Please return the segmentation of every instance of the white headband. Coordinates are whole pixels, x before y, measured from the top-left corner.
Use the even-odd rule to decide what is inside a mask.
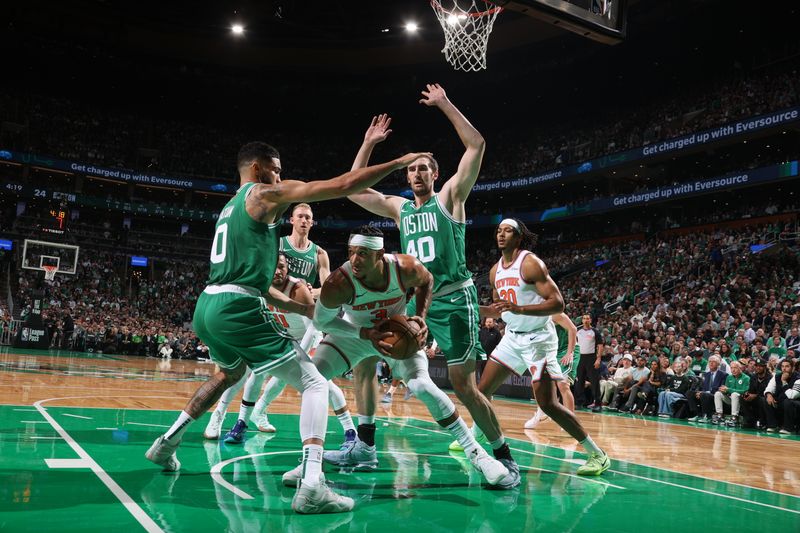
[[[521,233],[521,230],[516,220],[507,218],[501,221],[499,225],[505,224],[510,226],[515,229],[518,233]]]
[[[369,236],[354,234],[355,235],[350,235],[348,244],[351,246],[358,246],[367,248],[371,250],[381,250],[384,246],[384,241],[383,237],[373,236]]]

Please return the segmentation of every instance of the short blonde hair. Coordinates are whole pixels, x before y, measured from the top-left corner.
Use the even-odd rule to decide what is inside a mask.
[[[309,210],[312,214],[312,219],[313,217],[313,211],[311,207],[308,203],[297,203],[293,208],[291,213],[293,217],[295,211],[299,208],[304,208]]]

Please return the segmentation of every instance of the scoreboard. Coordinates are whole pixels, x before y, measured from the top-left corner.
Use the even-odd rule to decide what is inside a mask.
[[[522,13],[555,25],[597,41],[609,44],[615,44],[620,42],[625,38],[628,0],[492,0],[492,2],[510,10]]]

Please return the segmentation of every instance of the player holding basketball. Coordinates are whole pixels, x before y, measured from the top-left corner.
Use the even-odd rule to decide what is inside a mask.
[[[501,462],[490,457],[474,438],[449,397],[434,384],[429,375],[427,358],[422,350],[427,336],[425,321],[432,296],[433,279],[430,272],[413,256],[402,254],[384,254],[383,233],[377,228],[363,226],[350,235],[348,243],[349,261],[333,272],[323,286],[315,309],[314,322],[318,329],[327,333],[315,352],[314,363],[322,375],[329,378],[342,374],[361,362],[382,355],[392,369],[393,375],[404,380],[415,396],[426,405],[434,420],[453,434],[462,445],[469,460],[491,485],[501,488],[511,488],[519,483],[519,476],[511,474]],[[375,445],[374,402],[366,406],[360,393],[364,383],[354,385],[359,412],[358,438],[337,451],[325,453],[325,461],[338,465],[366,470],[374,469],[378,463]],[[408,359],[398,360],[389,356],[390,346],[382,341],[391,334],[379,331],[379,326],[393,315],[406,315],[406,290],[413,288],[415,295],[415,314],[407,320],[421,326],[416,338],[419,350]],[[284,474],[284,484],[292,484],[301,473],[300,467]],[[374,369],[370,379],[374,381]],[[345,313],[339,318],[340,311]]]
[[[421,154],[409,154],[393,161],[342,175],[333,179],[305,182],[290,180],[282,181],[280,159],[277,150],[263,142],[254,142],[241,147],[237,160],[241,187],[219,214],[211,252],[208,285],[198,299],[193,320],[194,330],[209,348],[211,358],[221,369],[197,390],[175,422],[164,435],[158,437],[146,454],[146,458],[169,471],[177,471],[180,467],[176,451],[189,425],[213,405],[225,390],[240,379],[248,366],[256,373],[269,372],[287,382],[302,394],[300,414],[300,433],[303,444],[303,474],[291,507],[298,513],[346,512],[353,508],[353,500],[336,494],[327,487],[321,474],[323,445],[327,427],[327,384],[309,358],[267,309],[267,301],[290,311],[310,315],[310,306],[298,304],[270,286],[277,261],[280,218],[291,203],[331,199],[354,193],[372,185],[395,170],[403,168],[419,158]],[[268,292],[269,299],[261,297]]]
[[[440,85],[427,85],[420,103],[439,108],[453,125],[465,149],[456,172],[442,187],[439,193],[434,193],[434,183],[439,177],[438,163],[431,157],[420,158],[407,168],[407,179],[414,196],[413,201],[397,196],[388,196],[372,189],[348,197],[355,203],[374,214],[393,219],[400,229],[402,249],[415,256],[434,276],[434,293],[427,321],[431,335],[447,359],[450,380],[457,396],[486,435],[495,455],[510,471],[519,475],[519,469],[512,457],[491,404],[478,389],[475,378],[476,359],[485,357],[479,341],[479,320],[478,297],[465,258],[466,201],[478,176],[485,147],[484,138],[449,100]],[[374,146],[387,138],[391,120],[385,114],[373,119],[352,168],[366,167]]]
[[[588,461],[577,470],[578,475],[600,475],[610,467],[610,460],[586,432],[574,414],[557,401],[556,382],[563,379],[557,357],[558,339],[551,315],[563,314],[564,303],[560,291],[550,276],[543,261],[525,247],[536,237],[517,219],[504,219],[497,228],[496,241],[502,257],[490,270],[489,277],[493,290],[493,304],[484,310],[486,315],[503,319],[506,324],[505,335],[490,356],[481,378],[480,390],[489,398],[511,373],[519,375],[530,369],[535,399],[541,409],[583,446],[589,456]]]
[[[571,388],[576,378],[576,357],[580,357],[580,348],[577,344],[577,328],[570,318],[563,312],[552,316],[558,339],[558,347],[556,356],[561,368],[561,373],[565,378],[556,383],[561,396],[564,407],[575,413],[575,403]],[[539,408],[533,417],[524,424],[524,429],[533,429],[538,423],[550,418],[543,414],[543,410]]]
[[[285,383],[276,377],[272,377],[264,393],[254,405],[253,399],[257,396],[267,374],[255,374],[248,368],[245,375],[238,383],[228,388],[221,397],[203,434],[204,438],[214,440],[219,438],[221,428],[228,406],[240,388],[244,383],[244,390],[238,419],[233,429],[225,435],[224,440],[226,444],[238,444],[244,441],[248,418],[253,410],[256,414],[256,421],[259,431],[270,433],[275,432],[275,428],[259,415],[268,401],[272,401],[285,388]],[[276,307],[270,304],[268,308],[274,314],[276,319],[299,344],[306,354],[319,343],[317,333],[309,318]],[[272,286],[294,301],[306,305],[313,305],[314,301],[306,281],[289,275],[287,258],[283,253],[279,253],[275,274],[272,281]],[[329,380],[329,400],[347,435],[351,440],[355,438],[355,429],[341,389]]]

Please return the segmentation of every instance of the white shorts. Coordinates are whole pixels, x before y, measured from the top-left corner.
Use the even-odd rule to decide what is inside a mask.
[[[410,358],[402,360],[398,360],[380,355],[370,341],[352,337],[325,335],[317,347],[314,358],[315,364],[326,379],[332,379],[344,373],[353,368],[365,359],[377,356],[385,360],[391,369],[394,378],[406,381],[419,376],[428,374],[428,360],[424,352],[420,350]]]
[[[544,328],[526,333],[515,333],[507,329],[503,337],[489,358],[500,364],[518,375],[522,375],[526,370],[530,370],[533,382],[539,381],[545,370],[553,380],[562,380],[563,376],[557,357],[558,340],[553,323],[549,323]]]

